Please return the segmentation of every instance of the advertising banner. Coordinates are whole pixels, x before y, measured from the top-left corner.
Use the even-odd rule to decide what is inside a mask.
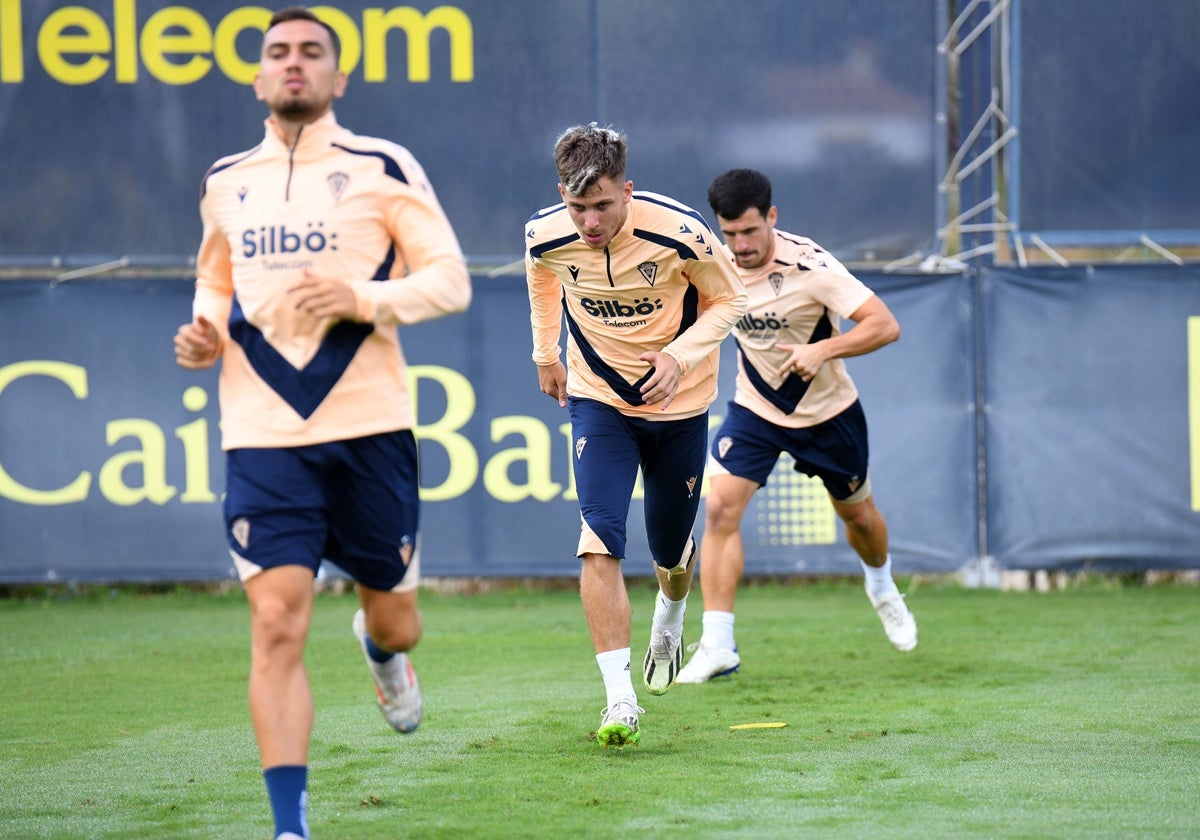
[[[186,373],[173,362],[172,339],[178,325],[190,318],[191,280],[154,279],[0,282],[0,582],[74,580],[211,580],[233,574],[223,537],[220,498],[223,482],[215,372]],[[571,440],[566,412],[538,391],[531,351],[527,294],[522,276],[474,277],[475,299],[467,313],[400,330],[416,400],[422,490],[422,569],[427,576],[567,576],[577,574],[576,548],[580,522],[571,469]],[[976,516],[971,283],[957,275],[933,279],[859,274],[893,309],[905,330],[901,341],[869,356],[848,360],[871,424],[872,479],[878,504],[888,518],[897,565],[909,570],[954,570],[976,554]],[[745,529],[748,573],[856,573],[857,564],[821,486],[782,463],[746,512]],[[629,574],[651,574],[639,497],[630,514]],[[714,430],[731,395],[736,359],[728,343],[722,361],[721,394],[709,417]]]
[[[705,188],[720,171],[740,165],[761,168],[775,180],[780,205],[798,208],[807,232],[846,260],[886,260],[928,248],[933,242],[935,155],[946,130],[935,120],[936,4],[921,0],[762,0],[749,6],[712,0],[494,0],[401,4],[345,0],[314,7],[339,33],[349,88],[334,109],[343,126],[406,145],[426,169],[473,265],[503,264],[521,257],[521,227],[534,211],[558,201],[551,152],[556,136],[571,125],[595,121],[626,131],[631,149],[628,175],[638,188],[668,194],[706,213]],[[267,113],[250,88],[270,7],[229,0],[83,0],[76,2],[0,0],[0,232],[0,265],[91,265],[128,256],[132,262],[187,266],[199,242],[198,195],[202,175],[217,158],[256,146]]]

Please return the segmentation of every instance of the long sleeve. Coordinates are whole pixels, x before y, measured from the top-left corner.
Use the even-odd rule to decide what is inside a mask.
[[[195,291],[193,302],[193,316],[203,316],[217,327],[223,342],[228,339],[228,320],[230,315],[234,290],[230,249],[227,237],[214,218],[211,207],[206,199],[202,198],[200,208],[203,231],[201,244],[198,252]]]
[[[705,298],[704,309],[693,324],[663,349],[680,364],[681,375],[718,348],[747,309],[747,294],[742,282],[733,266],[717,250],[715,259],[697,260],[689,278]]]
[[[561,282],[555,274],[532,258],[527,256],[527,281],[531,312],[531,323],[533,338],[533,361],[538,365],[548,365],[559,359],[561,351],[559,345],[563,315]]]
[[[411,155],[397,153],[404,177],[404,182],[396,180],[388,197],[388,229],[398,249],[396,266],[391,279],[385,282],[358,283],[355,288],[359,303],[359,315],[364,320],[386,325],[418,323],[465,310],[472,297],[471,282],[458,239],[422,169]],[[401,276],[396,271],[408,271]]]

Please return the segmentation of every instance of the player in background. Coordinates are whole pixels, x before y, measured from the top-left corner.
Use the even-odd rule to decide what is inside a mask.
[[[384,140],[356,135],[337,124],[331,105],[345,90],[346,77],[338,68],[340,46],[335,31],[304,8],[292,7],[274,14],[265,33],[254,91],[270,112],[263,141],[252,150],[220,159],[205,176],[200,205],[203,228],[191,322],[180,327],[175,338],[176,361],[186,369],[206,369],[220,359],[219,394],[227,479],[224,513],[229,549],[248,598],[251,619],[250,712],[278,838],[307,838],[307,763],[315,708],[303,659],[313,606],[314,578],[324,557],[354,578],[361,604],[352,626],[369,667],[384,717],[401,733],[418,727],[424,703],[408,654],[423,633],[418,603],[418,478],[411,403],[396,327],[464,310],[471,300],[470,280],[458,242],[422,169],[406,149]]]
[[[600,744],[620,747],[640,740],[638,700],[630,676],[631,609],[621,564],[626,555],[627,516],[638,470],[642,470],[647,537],[659,586],[642,678],[653,695],[670,688],[682,661],[682,629],[697,549],[692,534],[698,509],[707,443],[707,409],[715,397],[720,344],[745,310],[745,290],[702,215],[665,196],[635,190],[626,176],[626,140],[619,132],[593,124],[570,127],[556,140],[554,154],[562,203],[537,212],[525,226],[526,258],[535,362],[541,391],[569,410],[582,527],[577,551],[583,607],[608,701],[596,734]],[[564,317],[568,329],[566,367],[561,360],[559,342]]]
[[[697,683],[738,670],[740,658],[734,635],[734,599],[745,564],[740,521],[754,493],[764,485],[782,452],[794,457],[796,471],[821,478],[864,571],[866,591],[892,644],[901,651],[913,650],[917,642],[917,624],[893,581],[886,522],[874,504],[868,470],[868,436],[865,416],[843,359],[872,352],[898,339],[900,327],[884,302],[812,240],[778,230],[769,179],[753,169],[732,169],[717,177],[708,188],[708,200],[749,297],[748,314],[734,329],[739,365],[734,398],[711,446],[705,530],[701,542],[700,584],[704,603],[701,640],[676,682]],[[840,330],[839,317],[856,322],[846,333]]]

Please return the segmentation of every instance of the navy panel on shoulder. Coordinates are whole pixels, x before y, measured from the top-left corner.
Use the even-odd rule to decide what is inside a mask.
[[[698,259],[698,255],[688,246],[670,237],[650,231],[639,229],[633,229],[633,236],[677,251],[681,258],[694,260]]]
[[[240,163],[257,152],[262,148],[262,144],[259,145],[249,150],[239,157],[220,165],[215,164],[203,175],[200,191],[200,198],[203,199],[206,194],[208,179],[213,175]]]
[[[550,251],[557,249],[580,239],[579,233],[575,233],[567,236],[552,240],[530,248],[530,255],[535,258],[539,258]]]
[[[334,142],[333,147],[351,154],[374,157],[379,159],[383,162],[385,174],[403,183],[408,183],[407,179],[397,161],[385,153],[374,150],[357,150]]]
[[[707,220],[699,213],[686,205],[668,201],[664,201],[644,193],[635,192],[633,197],[639,200],[669,208],[691,217],[701,224],[706,231],[712,232]]]

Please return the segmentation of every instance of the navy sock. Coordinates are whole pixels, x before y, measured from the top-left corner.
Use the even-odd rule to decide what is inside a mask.
[[[309,837],[306,816],[307,793],[306,789],[307,777],[307,767],[302,765],[281,765],[264,770],[263,774],[275,821],[275,836],[288,831],[305,838]]]
[[[394,652],[385,650],[378,646],[367,635],[366,642],[366,650],[369,657],[375,662],[382,664],[391,660],[395,654]]]

